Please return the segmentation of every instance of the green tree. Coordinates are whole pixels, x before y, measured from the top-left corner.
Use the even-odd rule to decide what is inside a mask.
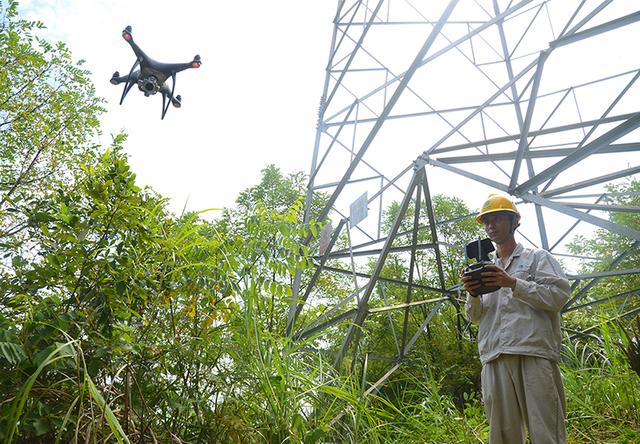
[[[573,341],[567,347],[568,352],[580,350],[583,355],[592,358],[590,364],[600,369],[603,373],[598,377],[603,381],[616,380],[621,383],[629,378],[615,366],[624,358],[628,369],[640,374],[640,317],[637,313],[640,303],[637,292],[640,287],[640,276],[636,273],[619,276],[613,276],[602,279],[586,280],[579,283],[575,291],[583,293],[583,297],[575,302],[572,311],[565,313],[563,320],[565,327],[571,332],[588,331],[586,335],[578,334],[573,336]],[[640,262],[640,254],[632,239],[603,229],[597,229],[591,237],[576,236],[568,246],[569,250],[576,255],[599,258],[599,261],[583,260],[578,271],[582,274],[588,274],[610,271],[614,269],[630,270],[637,269]],[[640,204],[640,180],[630,179],[620,184],[607,186],[606,202],[613,206],[636,207]],[[638,230],[640,226],[640,219],[635,212],[611,212],[609,218],[612,222]],[[621,353],[617,355],[607,348],[614,340]],[[631,404],[632,417],[637,416],[640,406]],[[575,365],[575,359],[567,359],[567,365]],[[630,405],[626,400],[620,400],[619,405]],[[626,385],[620,384],[627,391],[632,384]],[[616,325],[613,329],[611,323]]]
[[[118,137],[110,150],[82,166],[74,186],[57,189],[35,199],[25,232],[32,241],[32,254],[16,261],[12,274],[3,280],[0,301],[3,331],[1,368],[0,430],[11,432],[2,438],[33,442],[72,442],[75,435],[99,440],[119,430],[133,441],[170,441],[174,435],[193,442],[207,442],[225,435],[232,441],[268,436],[271,442],[306,434],[300,412],[304,398],[299,385],[312,383],[309,361],[298,363],[306,370],[296,371],[295,349],[286,344],[283,318],[291,291],[288,284],[296,270],[306,268],[306,249],[296,240],[307,236],[309,230],[300,224],[300,204],[276,211],[257,204],[237,218],[237,227],[203,220],[195,212],[177,218],[166,211],[166,201],[148,189],[139,189],[121,148],[124,138]],[[112,422],[104,408],[111,407]],[[25,399],[21,405],[10,400]]]
[[[30,22],[17,18],[17,2],[12,0],[0,4],[0,230],[0,242],[17,244],[24,241],[24,236],[16,236],[23,231],[28,222],[24,217],[24,210],[31,205],[30,200],[43,190],[70,182],[78,172],[79,160],[94,153],[96,148],[89,143],[98,131],[102,100],[94,96],[94,89],[88,78],[88,72],[73,62],[69,51],[63,43],[52,45],[35,34],[45,25],[38,22]]]
[[[603,310],[611,317],[640,308],[640,299],[632,296],[640,286],[640,276],[636,274],[625,275],[609,277],[605,279],[587,280],[580,282],[576,292],[588,285],[588,290],[580,301],[576,301],[576,305],[598,301],[604,302],[565,315],[564,320],[575,330],[587,328],[598,324]],[[578,236],[567,246],[570,252],[580,256],[600,258],[598,261],[583,260],[578,271],[582,274],[589,274],[608,271],[612,269],[632,270],[637,268],[640,261],[640,253],[631,238],[598,228],[591,237]],[[607,203],[613,206],[637,207],[640,203],[640,181],[633,178],[623,184],[607,186]],[[609,218],[612,222],[638,230],[640,226],[640,219],[635,212],[611,212]],[[627,319],[626,324],[632,326],[632,319]],[[613,264],[619,258],[618,262]]]

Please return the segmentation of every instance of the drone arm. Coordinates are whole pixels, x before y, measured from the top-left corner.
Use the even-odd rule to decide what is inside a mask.
[[[131,26],[127,26],[122,33],[123,38],[131,47],[138,61],[141,62],[148,59],[148,57],[140,48],[135,42],[132,35],[132,30]]]
[[[202,63],[199,55],[196,55],[192,61],[185,63],[157,63],[157,68],[165,72],[177,73],[191,68],[196,69],[200,67]]]

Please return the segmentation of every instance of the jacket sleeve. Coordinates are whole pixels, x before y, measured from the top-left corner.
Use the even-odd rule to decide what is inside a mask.
[[[512,293],[514,297],[523,301],[538,309],[554,312],[559,312],[570,298],[570,285],[560,265],[554,257],[549,253],[543,250],[536,251],[536,266],[529,280],[516,278],[516,285]]]
[[[482,311],[482,296],[473,297],[467,293],[467,298],[465,306],[465,312],[467,317],[471,322],[475,324],[479,324],[481,319]]]

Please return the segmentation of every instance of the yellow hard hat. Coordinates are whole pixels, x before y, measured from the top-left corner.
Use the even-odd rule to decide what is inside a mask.
[[[517,209],[515,205],[509,198],[499,195],[495,194],[491,194],[483,204],[479,214],[476,217],[476,219],[479,223],[483,223],[481,219],[484,215],[491,213],[504,211],[514,213],[519,220],[520,214]]]

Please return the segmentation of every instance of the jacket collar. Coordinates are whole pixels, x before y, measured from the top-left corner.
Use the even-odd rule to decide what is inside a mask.
[[[502,265],[502,268],[506,270],[509,266],[513,260],[515,258],[519,256],[520,256],[524,249],[524,248],[521,243],[517,243],[516,247],[515,248],[510,257],[503,260],[503,258],[498,258],[498,259]]]

